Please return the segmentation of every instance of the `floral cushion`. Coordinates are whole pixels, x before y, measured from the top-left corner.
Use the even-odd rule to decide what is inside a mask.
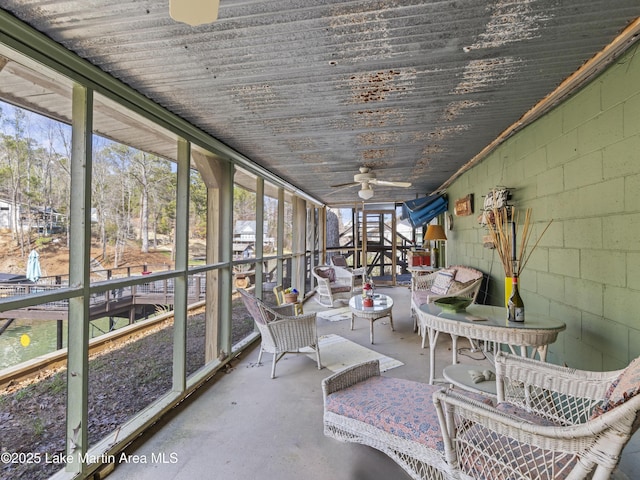
[[[343,416],[364,422],[403,439],[414,441],[440,451],[445,451],[435,407],[432,400],[433,393],[443,387],[400,379],[379,376],[375,376],[350,387],[333,393],[327,397],[326,410]]]
[[[509,415],[526,421],[530,423],[542,426],[560,426],[559,424],[551,420],[541,416],[533,412],[530,412],[519,406],[508,402],[501,402],[496,407],[497,410]]]
[[[446,269],[438,272],[434,281],[430,289],[434,294],[439,295],[446,295],[450,287],[454,280],[455,270],[446,270]]]
[[[596,417],[606,412],[623,403],[640,392],[640,357],[638,357],[627,366],[616,380],[614,380],[608,389],[601,404],[594,409],[592,418]]]
[[[476,280],[482,277],[482,272],[472,268],[466,267],[457,267],[455,273],[455,281],[467,285]]]

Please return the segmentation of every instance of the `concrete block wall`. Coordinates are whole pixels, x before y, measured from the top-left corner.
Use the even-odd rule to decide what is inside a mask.
[[[513,203],[519,210],[531,207],[534,227],[530,248],[549,221],[553,221],[534,252],[521,277],[521,288],[527,314],[541,313],[563,320],[568,327],[550,348],[548,360],[590,370],[607,370],[621,368],[640,355],[640,52],[632,48],[608,69],[556,108],[506,141],[480,163],[465,173],[448,188],[449,212],[452,216],[455,200],[474,193],[474,215],[463,217],[453,216],[453,229],[448,232],[447,263],[473,265],[491,276],[486,302],[496,305],[504,304],[504,270],[495,251],[482,246],[482,237],[489,232],[478,223],[485,196],[493,187],[504,186],[513,188]]]

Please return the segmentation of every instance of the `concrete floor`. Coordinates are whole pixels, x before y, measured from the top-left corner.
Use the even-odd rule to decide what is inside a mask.
[[[120,463],[109,476],[109,480],[176,480],[200,478],[219,480],[233,479],[278,480],[310,480],[409,479],[408,475],[388,457],[367,446],[342,443],[323,435],[321,380],[333,373],[326,369],[317,370],[315,362],[305,355],[287,355],[277,364],[276,379],[270,379],[270,354],[263,359],[264,365],[256,365],[258,348],[244,354],[233,362],[234,369],[228,373],[216,376],[210,385],[190,397],[179,410],[160,421],[155,430],[127,449],[130,463]],[[375,322],[375,345],[370,345],[368,321],[356,321],[355,330],[351,332],[348,320],[334,322],[318,319],[318,335],[334,333],[403,362],[406,365],[387,371],[384,375],[425,382],[428,376],[428,349],[421,349],[419,336],[414,333],[409,308],[409,290],[405,287],[379,289],[395,298],[393,308],[395,332],[391,331],[387,318]],[[636,434],[625,450],[619,469],[613,478],[620,480],[634,479],[640,469],[640,435]],[[439,341],[436,363],[436,376],[451,359],[450,339],[443,335]],[[313,300],[304,304],[305,312],[323,309]],[[470,362],[461,351],[460,361]],[[466,341],[461,341],[459,347],[467,347]],[[158,461],[163,455],[165,464]]]

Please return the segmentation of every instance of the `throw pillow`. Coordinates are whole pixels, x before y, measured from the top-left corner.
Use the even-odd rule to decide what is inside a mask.
[[[594,409],[592,417],[595,417],[614,408],[634,396],[640,393],[640,356],[629,364],[620,375],[611,385],[605,394],[602,404]]]
[[[333,268],[327,268],[325,269],[318,269],[317,272],[318,276],[329,279],[329,282],[335,282],[335,272]]]
[[[455,271],[447,270],[440,270],[437,274],[435,279],[430,289],[434,294],[439,295],[446,295],[454,279]]]
[[[457,269],[455,276],[455,281],[465,284],[472,282],[476,280],[482,276],[480,272],[474,269],[465,267],[462,267]]]

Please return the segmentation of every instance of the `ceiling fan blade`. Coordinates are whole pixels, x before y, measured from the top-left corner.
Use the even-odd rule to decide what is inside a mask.
[[[411,182],[386,181],[384,180],[373,179],[369,182],[373,184],[385,186],[400,187],[407,188],[412,186]]]
[[[330,188],[336,188],[331,193],[335,193],[352,188],[356,186],[360,186],[360,183],[356,182],[355,182],[350,183],[337,185],[335,185]]]
[[[358,182],[350,182],[346,183],[333,185],[329,186],[332,188],[337,188],[350,187],[358,185],[360,185],[360,183]]]

